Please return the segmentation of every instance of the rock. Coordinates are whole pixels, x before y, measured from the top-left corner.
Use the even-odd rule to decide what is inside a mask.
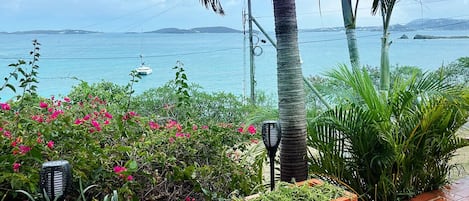
[[[409,37],[405,34],[404,34],[398,39],[408,39]]]

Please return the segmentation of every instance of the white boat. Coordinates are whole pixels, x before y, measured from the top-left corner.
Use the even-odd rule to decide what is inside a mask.
[[[152,68],[148,66],[146,66],[142,64],[140,67],[136,68],[137,73],[140,75],[148,75],[152,73]]]
[[[140,55],[141,61],[141,66],[135,69],[139,75],[148,75],[152,73],[152,68],[149,66],[145,65],[145,63],[143,61],[143,57],[144,56]]]

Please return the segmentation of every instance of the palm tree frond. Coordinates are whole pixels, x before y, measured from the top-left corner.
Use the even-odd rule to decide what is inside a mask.
[[[219,0],[200,0],[200,1],[208,10],[211,7],[214,12],[221,15],[224,15],[224,11],[221,4]]]

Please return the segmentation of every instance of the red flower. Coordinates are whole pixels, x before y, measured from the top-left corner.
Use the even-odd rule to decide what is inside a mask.
[[[243,127],[241,127],[236,130],[240,133],[243,133],[244,131]]]
[[[97,131],[101,131],[101,127],[99,123],[100,122],[95,121],[97,120],[92,120],[91,123],[96,129]]]
[[[31,147],[23,145],[20,145],[19,147],[20,151],[20,154],[24,154],[28,153],[31,149]]]
[[[57,118],[59,114],[63,114],[64,112],[61,110],[56,110],[52,113],[54,114],[51,114],[50,118],[52,119],[56,119]]]
[[[6,130],[3,132],[3,134],[5,137],[10,139],[11,137],[11,132],[10,132]],[[0,128],[0,131],[4,129]]]
[[[1,110],[10,110],[11,108],[9,104],[7,103],[0,103],[0,106]]]
[[[127,176],[126,180],[127,178],[127,181],[132,181],[133,180],[133,176],[132,175],[128,175],[130,176]]]
[[[42,116],[40,115],[33,115],[31,118],[37,122],[40,123],[44,122],[44,120]]]
[[[15,172],[19,172],[19,167],[20,169],[21,165],[20,163],[13,163],[13,171]]]
[[[78,118],[79,119],[76,119],[74,123],[75,125],[79,125],[83,123],[84,121],[83,120]]]
[[[128,170],[124,167],[120,166],[115,166],[114,168],[114,172],[117,174],[119,174],[126,171]]]
[[[150,120],[149,125],[152,130],[156,130],[160,128],[159,124],[155,122],[151,121]]]
[[[170,143],[174,143],[175,141],[176,140],[172,137],[170,137],[169,140]]]
[[[252,125],[251,124],[248,128],[248,132],[251,134],[255,134],[256,132],[256,128]]]
[[[53,149],[55,143],[53,143],[55,142],[51,140],[51,142],[50,140],[47,144],[47,146],[49,149]]]
[[[110,113],[106,112],[105,115],[105,117],[109,118],[107,119],[112,119],[113,117]]]
[[[40,108],[47,108],[48,106],[48,104],[46,103],[41,101],[39,104]]]
[[[64,101],[68,103],[69,101],[70,103],[70,98],[68,97],[64,97]]]
[[[195,198],[189,197],[191,196],[186,196],[185,201],[195,201]]]

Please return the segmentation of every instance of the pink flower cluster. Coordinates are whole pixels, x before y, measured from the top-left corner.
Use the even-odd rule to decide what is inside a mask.
[[[188,196],[186,196],[185,201],[196,201],[196,199],[192,197]]]
[[[77,125],[88,125],[90,126],[89,131],[91,133],[98,132],[102,131],[103,125],[107,125],[110,124],[110,120],[114,117],[111,114],[106,111],[106,109],[101,109],[100,112],[96,111],[90,114],[86,114],[83,118],[79,118],[75,119],[74,124]],[[85,124],[88,123],[90,124]]]
[[[54,96],[52,96],[50,100],[52,100],[50,104],[46,102],[42,101],[39,103],[39,107],[46,110],[48,114],[42,114],[32,115],[31,118],[32,119],[39,123],[45,123],[43,122],[49,123],[57,119],[60,115],[64,114],[64,112],[61,107],[62,105],[62,100],[56,100]],[[65,102],[70,102],[70,98],[66,97],[64,99]]]
[[[247,129],[247,132],[253,135],[256,134],[257,131],[254,125],[249,125]],[[238,127],[238,132],[241,133],[245,133],[246,131],[244,130],[244,126],[243,126],[239,128]]]
[[[136,112],[132,111],[128,112],[122,117],[123,122],[124,121],[131,119],[131,118],[139,116]]]
[[[11,108],[9,104],[7,103],[0,103],[0,109],[6,111],[10,110]]]
[[[133,176],[132,175],[128,175],[126,176],[125,174],[127,170],[128,169],[122,166],[116,166],[113,168],[114,172],[115,173],[121,178],[126,180],[127,181],[131,181],[133,180]]]
[[[19,163],[15,163],[17,162],[13,163],[13,171],[17,173],[18,173],[21,166],[21,164]]]

